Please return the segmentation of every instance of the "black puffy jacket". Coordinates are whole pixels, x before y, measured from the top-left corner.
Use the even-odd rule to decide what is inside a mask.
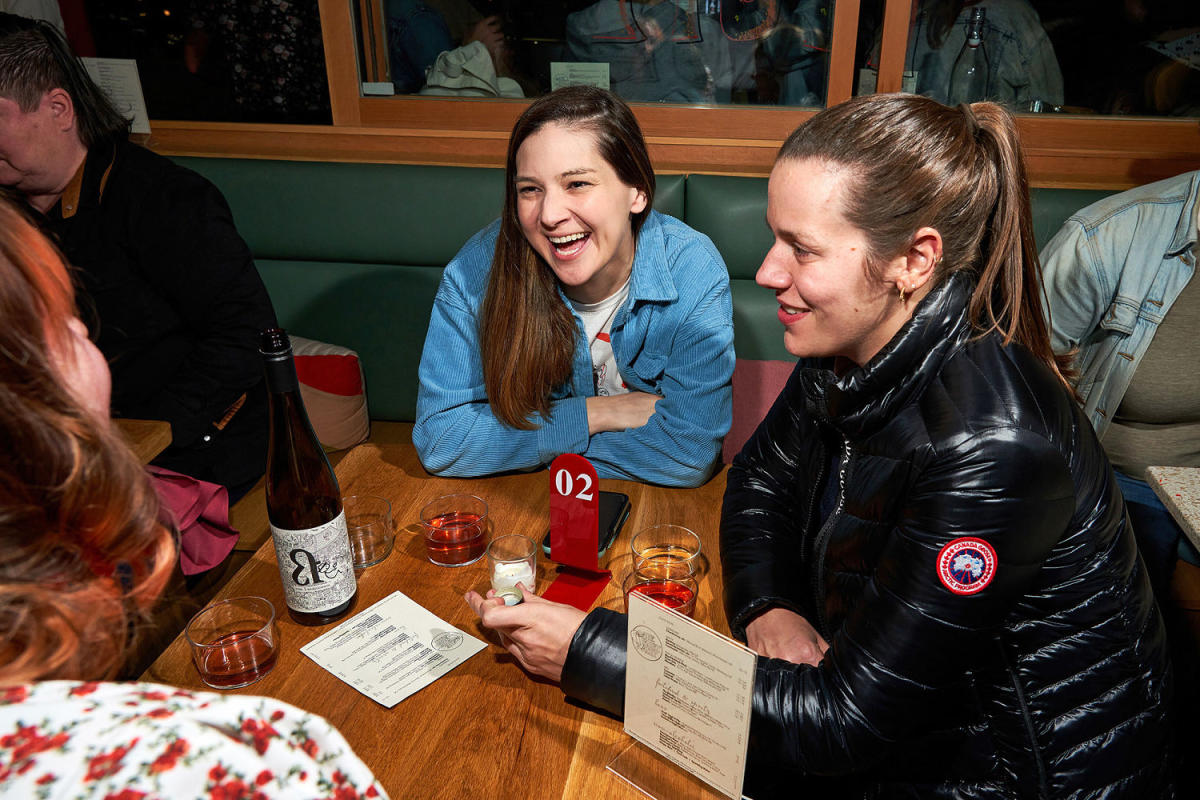
[[[732,630],[740,637],[748,620],[767,606],[791,607],[812,622],[831,645],[819,668],[760,658],[756,676],[749,770],[761,775],[786,769],[821,775],[854,775],[867,780],[869,797],[994,798],[1172,797],[1167,709],[1170,683],[1163,628],[1105,455],[1084,415],[1053,374],[1020,346],[1003,347],[995,334],[973,340],[965,311],[973,284],[955,275],[927,295],[912,319],[872,361],[839,377],[824,369],[798,368],[757,432],[730,468],[720,531],[726,607]],[[615,711],[623,619],[593,612],[575,637],[564,669],[563,690]],[[837,481],[836,506],[822,525],[818,508],[826,480]]]

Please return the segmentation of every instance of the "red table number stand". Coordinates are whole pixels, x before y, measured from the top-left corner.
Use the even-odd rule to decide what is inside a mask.
[[[610,580],[610,573],[600,568],[598,562],[598,509],[599,487],[595,468],[587,459],[577,454],[567,453],[557,457],[550,466],[550,558],[561,565],[558,575],[542,596],[546,599],[570,604],[586,612]]]

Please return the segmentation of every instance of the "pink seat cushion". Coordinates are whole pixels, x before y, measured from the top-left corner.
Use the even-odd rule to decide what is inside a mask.
[[[348,448],[365,440],[369,434],[369,418],[362,371],[357,353],[347,348],[307,339],[292,335],[291,339],[302,398],[315,432],[324,447],[331,450]]]
[[[794,367],[794,361],[737,359],[732,381],[732,402],[733,408],[731,429],[725,438],[723,448],[723,461],[728,464],[741,449],[763,419],[787,381]]]

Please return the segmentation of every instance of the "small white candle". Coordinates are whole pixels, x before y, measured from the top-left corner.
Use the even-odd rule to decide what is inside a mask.
[[[492,588],[498,592],[515,587],[518,582],[522,583],[528,588],[532,590],[534,585],[534,569],[532,564],[527,560],[510,562],[495,562],[491,578]]]

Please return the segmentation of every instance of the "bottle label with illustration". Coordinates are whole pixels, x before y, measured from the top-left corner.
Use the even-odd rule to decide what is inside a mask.
[[[321,526],[304,530],[289,530],[270,525],[287,605],[295,611],[305,613],[317,613],[336,607],[349,599],[356,591],[356,584],[344,510],[336,518]]]

